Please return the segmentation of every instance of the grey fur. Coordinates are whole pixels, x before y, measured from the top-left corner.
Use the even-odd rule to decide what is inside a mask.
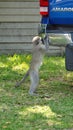
[[[32,58],[29,70],[27,72],[24,76],[20,82],[16,83],[15,87],[19,87],[22,82],[23,84],[23,81],[25,81],[25,80],[29,74],[30,78],[31,84],[30,86],[29,93],[30,95],[34,95],[38,85],[39,85],[39,69],[42,63],[43,57],[46,51],[46,49],[45,45],[44,40],[41,39],[41,37],[37,36],[35,37],[34,37],[32,41],[33,45],[32,54]]]

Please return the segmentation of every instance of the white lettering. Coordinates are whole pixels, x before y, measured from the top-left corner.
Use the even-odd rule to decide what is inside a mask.
[[[52,11],[58,11],[62,12],[60,11],[65,12],[72,12],[73,10],[73,8],[69,8],[67,7],[63,8],[62,6],[62,8],[56,7],[57,8],[53,8]]]

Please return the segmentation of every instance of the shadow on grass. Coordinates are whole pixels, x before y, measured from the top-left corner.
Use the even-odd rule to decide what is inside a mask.
[[[55,92],[54,94],[52,91],[51,95],[48,91],[48,94],[50,95],[46,96],[44,95],[43,99],[41,96],[37,97],[32,97],[27,94],[26,87],[24,89],[20,88],[16,90],[17,89],[11,88],[9,88],[8,83],[4,86],[6,87],[3,86],[4,89],[0,89],[0,116],[1,120],[0,125],[1,130],[2,130],[5,128],[8,130],[13,130],[13,127],[15,130],[19,129],[18,130],[24,129],[29,130],[33,129],[32,130],[36,129],[34,130],[42,129],[42,130],[46,129],[57,130],[68,129],[73,128],[73,98],[72,93],[69,92],[69,95],[63,93],[59,93]]]

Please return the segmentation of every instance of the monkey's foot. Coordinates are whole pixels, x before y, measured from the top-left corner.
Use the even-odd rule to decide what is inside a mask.
[[[38,96],[40,95],[34,92],[29,92],[31,91],[28,92],[30,96]]]

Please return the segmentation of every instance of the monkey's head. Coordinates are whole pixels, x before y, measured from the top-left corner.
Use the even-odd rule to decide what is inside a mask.
[[[46,46],[45,45],[44,39],[38,36],[35,36],[32,40],[33,45],[36,46],[40,46],[38,45],[42,46]]]
[[[47,52],[49,48],[49,40],[48,35],[46,35],[42,38],[39,36],[35,36],[32,41],[35,48],[36,47],[37,47],[45,50],[45,48]]]

